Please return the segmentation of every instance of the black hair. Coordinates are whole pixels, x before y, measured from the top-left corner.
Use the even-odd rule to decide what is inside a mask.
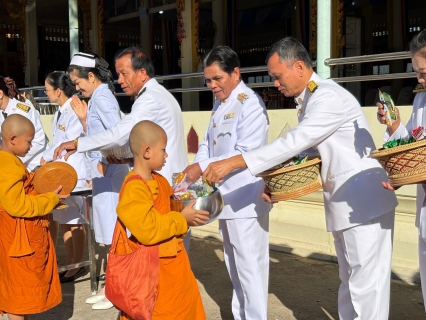
[[[424,58],[426,58],[426,29],[424,29],[412,39],[409,45],[410,51],[412,56],[416,54],[418,54]]]
[[[230,76],[236,67],[240,68],[240,61],[238,56],[234,50],[227,46],[221,45],[217,47],[210,50],[204,54],[201,61],[203,69],[212,65],[217,64],[221,70],[225,72]]]
[[[25,98],[18,89],[13,79],[9,77],[5,77],[0,75],[0,90],[3,91],[4,95],[8,96],[10,98],[15,98],[22,102],[25,102]]]
[[[95,62],[95,68],[88,67],[84,67],[76,65],[70,65],[67,70],[68,74],[75,71],[77,77],[82,78],[88,80],[89,78],[89,73],[93,73],[95,77],[103,83],[108,84],[109,89],[115,94],[115,88],[114,88],[112,75],[108,68],[109,64],[103,59],[99,57],[95,54],[91,54]]]
[[[309,54],[304,46],[296,39],[292,37],[286,37],[274,43],[271,47],[266,57],[265,63],[267,64],[272,55],[277,53],[279,57],[281,62],[285,62],[290,67],[297,61],[302,61],[308,69],[314,67],[310,58]]]
[[[68,75],[64,72],[59,71],[55,71],[47,75],[46,80],[47,83],[53,87],[54,90],[59,89],[64,92],[65,96],[68,97],[68,98],[77,93],[75,86],[70,79]]]
[[[116,61],[122,57],[126,55],[130,55],[131,59],[132,69],[136,71],[143,69],[145,69],[147,75],[152,79],[155,75],[155,71],[154,66],[149,57],[147,53],[142,49],[138,47],[129,47],[118,51],[115,55],[114,60]]]

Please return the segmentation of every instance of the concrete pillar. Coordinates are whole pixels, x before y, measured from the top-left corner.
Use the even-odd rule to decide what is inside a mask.
[[[25,9],[25,23],[26,27],[25,34],[25,45],[26,61],[25,84],[29,86],[34,86],[38,85],[38,53],[37,29],[36,6],[36,0],[28,1]]]
[[[68,0],[69,6],[69,23],[70,51],[70,55],[71,59],[72,57],[75,53],[79,52],[79,36],[78,31],[79,33],[78,20],[78,5],[77,0]]]
[[[212,3],[212,18],[213,22],[215,22],[217,29],[215,42],[213,47],[216,47],[220,45],[224,45],[226,44],[224,15],[224,0],[213,0]]]
[[[192,53],[194,44],[192,39],[193,37],[192,24],[191,13],[194,8],[192,6],[192,0],[185,0],[185,9],[182,13],[186,37],[182,40],[181,47],[181,67],[182,73],[189,73],[194,72],[193,67],[193,58]],[[199,92],[194,92],[192,93],[183,93],[182,96],[182,107],[181,105],[183,111],[195,111],[199,110]],[[199,78],[190,78],[188,79],[182,79],[182,88],[195,87],[199,86]]]
[[[318,14],[317,21],[317,65],[316,70],[317,74],[323,78],[330,78],[330,67],[324,65],[324,60],[331,57],[331,47],[332,21],[331,17],[332,9],[332,0],[318,0],[317,5],[317,10]]]
[[[91,22],[90,41],[92,49],[92,52],[101,55],[99,45],[100,43],[99,39],[98,18],[98,7],[97,0],[91,0]]]
[[[150,16],[151,15],[147,14],[143,20],[140,20],[140,32],[141,42],[140,44],[142,49],[145,50],[150,56],[151,50],[151,27]],[[149,8],[149,0],[141,0],[140,5],[140,6],[145,8],[148,12]]]

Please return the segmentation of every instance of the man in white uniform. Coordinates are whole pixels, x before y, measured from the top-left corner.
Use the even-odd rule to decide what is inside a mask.
[[[129,135],[131,130],[135,124],[143,120],[149,120],[159,125],[165,130],[168,139],[167,146],[168,159],[165,165],[160,172],[171,184],[173,173],[180,172],[188,165],[184,135],[184,126],[180,106],[174,97],[154,79],[154,67],[148,56],[142,49],[135,47],[128,47],[115,55],[115,63],[116,71],[119,77],[118,81],[126,95],[137,97],[133,104],[131,113],[125,116],[119,123],[107,130],[90,136],[77,137],[74,141],[65,142],[55,150],[54,158],[58,157],[66,148],[68,156],[76,151],[81,152],[109,149],[122,146],[128,143]],[[189,232],[185,239],[185,247],[189,253]]]
[[[225,206],[219,217],[219,230],[223,240],[225,261],[233,286],[232,311],[235,319],[244,319],[267,320],[267,306],[269,263],[269,213],[271,205],[261,198],[264,188],[263,179],[252,176],[248,170],[238,170],[227,175],[219,185],[219,189],[224,199]],[[269,122],[265,106],[261,98],[245,85],[240,76],[240,63],[237,54],[230,48],[226,46],[219,46],[206,53],[202,60],[204,75],[207,85],[212,91],[216,99],[204,141],[200,145],[193,164],[184,170],[190,180],[196,180],[200,177],[203,170],[212,162],[238,155],[259,148],[267,143]]]
[[[42,155],[47,146],[47,140],[40,120],[40,116],[38,112],[28,99],[27,101],[18,91],[14,82],[11,78],[0,76],[0,107],[1,111],[0,118],[0,126],[9,114],[19,114],[29,119],[33,124],[35,128],[35,135],[32,141],[32,147],[25,157],[21,158],[22,161],[30,171],[39,166]],[[1,144],[1,138],[0,140],[0,146]]]
[[[389,305],[392,247],[394,220],[394,212],[397,202],[394,192],[382,188],[381,181],[387,181],[387,175],[378,162],[367,157],[375,148],[366,119],[358,102],[349,92],[331,80],[321,79],[313,70],[309,55],[304,47],[295,38],[284,38],[272,46],[266,60],[269,74],[273,77],[275,86],[287,97],[295,97],[299,125],[293,128],[286,136],[256,150],[211,164],[203,173],[203,177],[211,181],[218,181],[235,169],[247,168],[255,175],[281,163],[312,147],[317,149],[322,159],[321,175],[324,186],[324,201],[327,229],[333,234],[339,266],[339,275],[342,282],[338,294],[338,308],[340,319],[350,320],[357,319],[388,319]]]
[[[426,184],[422,184],[417,184],[416,213],[416,219],[415,224],[419,231],[418,242],[419,266],[424,304],[426,309]],[[388,127],[384,136],[384,141],[389,141],[400,138],[407,138],[412,132],[412,130],[420,126],[426,127],[426,114],[425,110],[426,104],[426,92],[420,92],[416,94],[413,104],[413,108],[411,116],[405,127],[399,117],[396,121],[392,120],[392,126]],[[426,90],[426,31],[424,30],[414,37],[410,43],[410,50],[413,69],[416,73],[419,84]],[[378,119],[382,124],[386,124],[386,120],[384,114],[382,103],[377,103],[378,107]],[[393,190],[392,186],[388,183],[384,183],[386,187]]]

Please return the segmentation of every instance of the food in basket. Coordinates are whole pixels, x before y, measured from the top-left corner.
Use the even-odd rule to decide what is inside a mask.
[[[125,144],[125,145],[118,147],[110,149],[105,150],[101,150],[101,153],[103,157],[114,156],[118,159],[124,159],[133,158],[133,155],[131,151],[130,147],[128,143]]]
[[[33,180],[34,189],[40,194],[42,193],[51,192],[55,191],[59,186],[62,186],[62,191],[61,189],[60,194],[65,195],[70,194],[75,187],[78,179],[77,174],[74,168],[70,165],[64,162],[50,162],[40,167],[35,173]]]
[[[391,141],[394,144],[390,147],[386,147],[376,150],[371,153],[370,157],[378,160],[387,173],[392,186],[397,187],[404,185],[422,182],[426,181],[426,140],[424,139],[417,141],[412,137],[408,139],[399,139]],[[418,134],[421,129],[417,128],[413,131]]]
[[[306,195],[322,188],[320,173],[320,166],[321,160],[317,158],[310,159],[307,157],[293,159],[286,163],[281,164],[281,168],[273,168],[257,175],[257,176],[262,177],[266,185],[271,192],[271,197],[272,201],[281,201],[293,199]],[[293,165],[287,165],[293,161]]]
[[[396,108],[390,95],[384,92],[382,93],[379,88],[379,98],[381,103],[382,103],[385,114],[386,123],[388,126],[392,126],[392,120],[397,120],[397,115]]]

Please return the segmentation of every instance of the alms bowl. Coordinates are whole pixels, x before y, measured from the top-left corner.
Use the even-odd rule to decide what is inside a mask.
[[[180,212],[188,205],[193,201],[196,200],[194,208],[198,210],[203,210],[209,212],[209,220],[204,224],[207,224],[217,219],[223,209],[224,203],[223,198],[219,190],[216,191],[206,196],[195,199],[182,200],[178,200],[171,198],[170,200],[171,210]]]

